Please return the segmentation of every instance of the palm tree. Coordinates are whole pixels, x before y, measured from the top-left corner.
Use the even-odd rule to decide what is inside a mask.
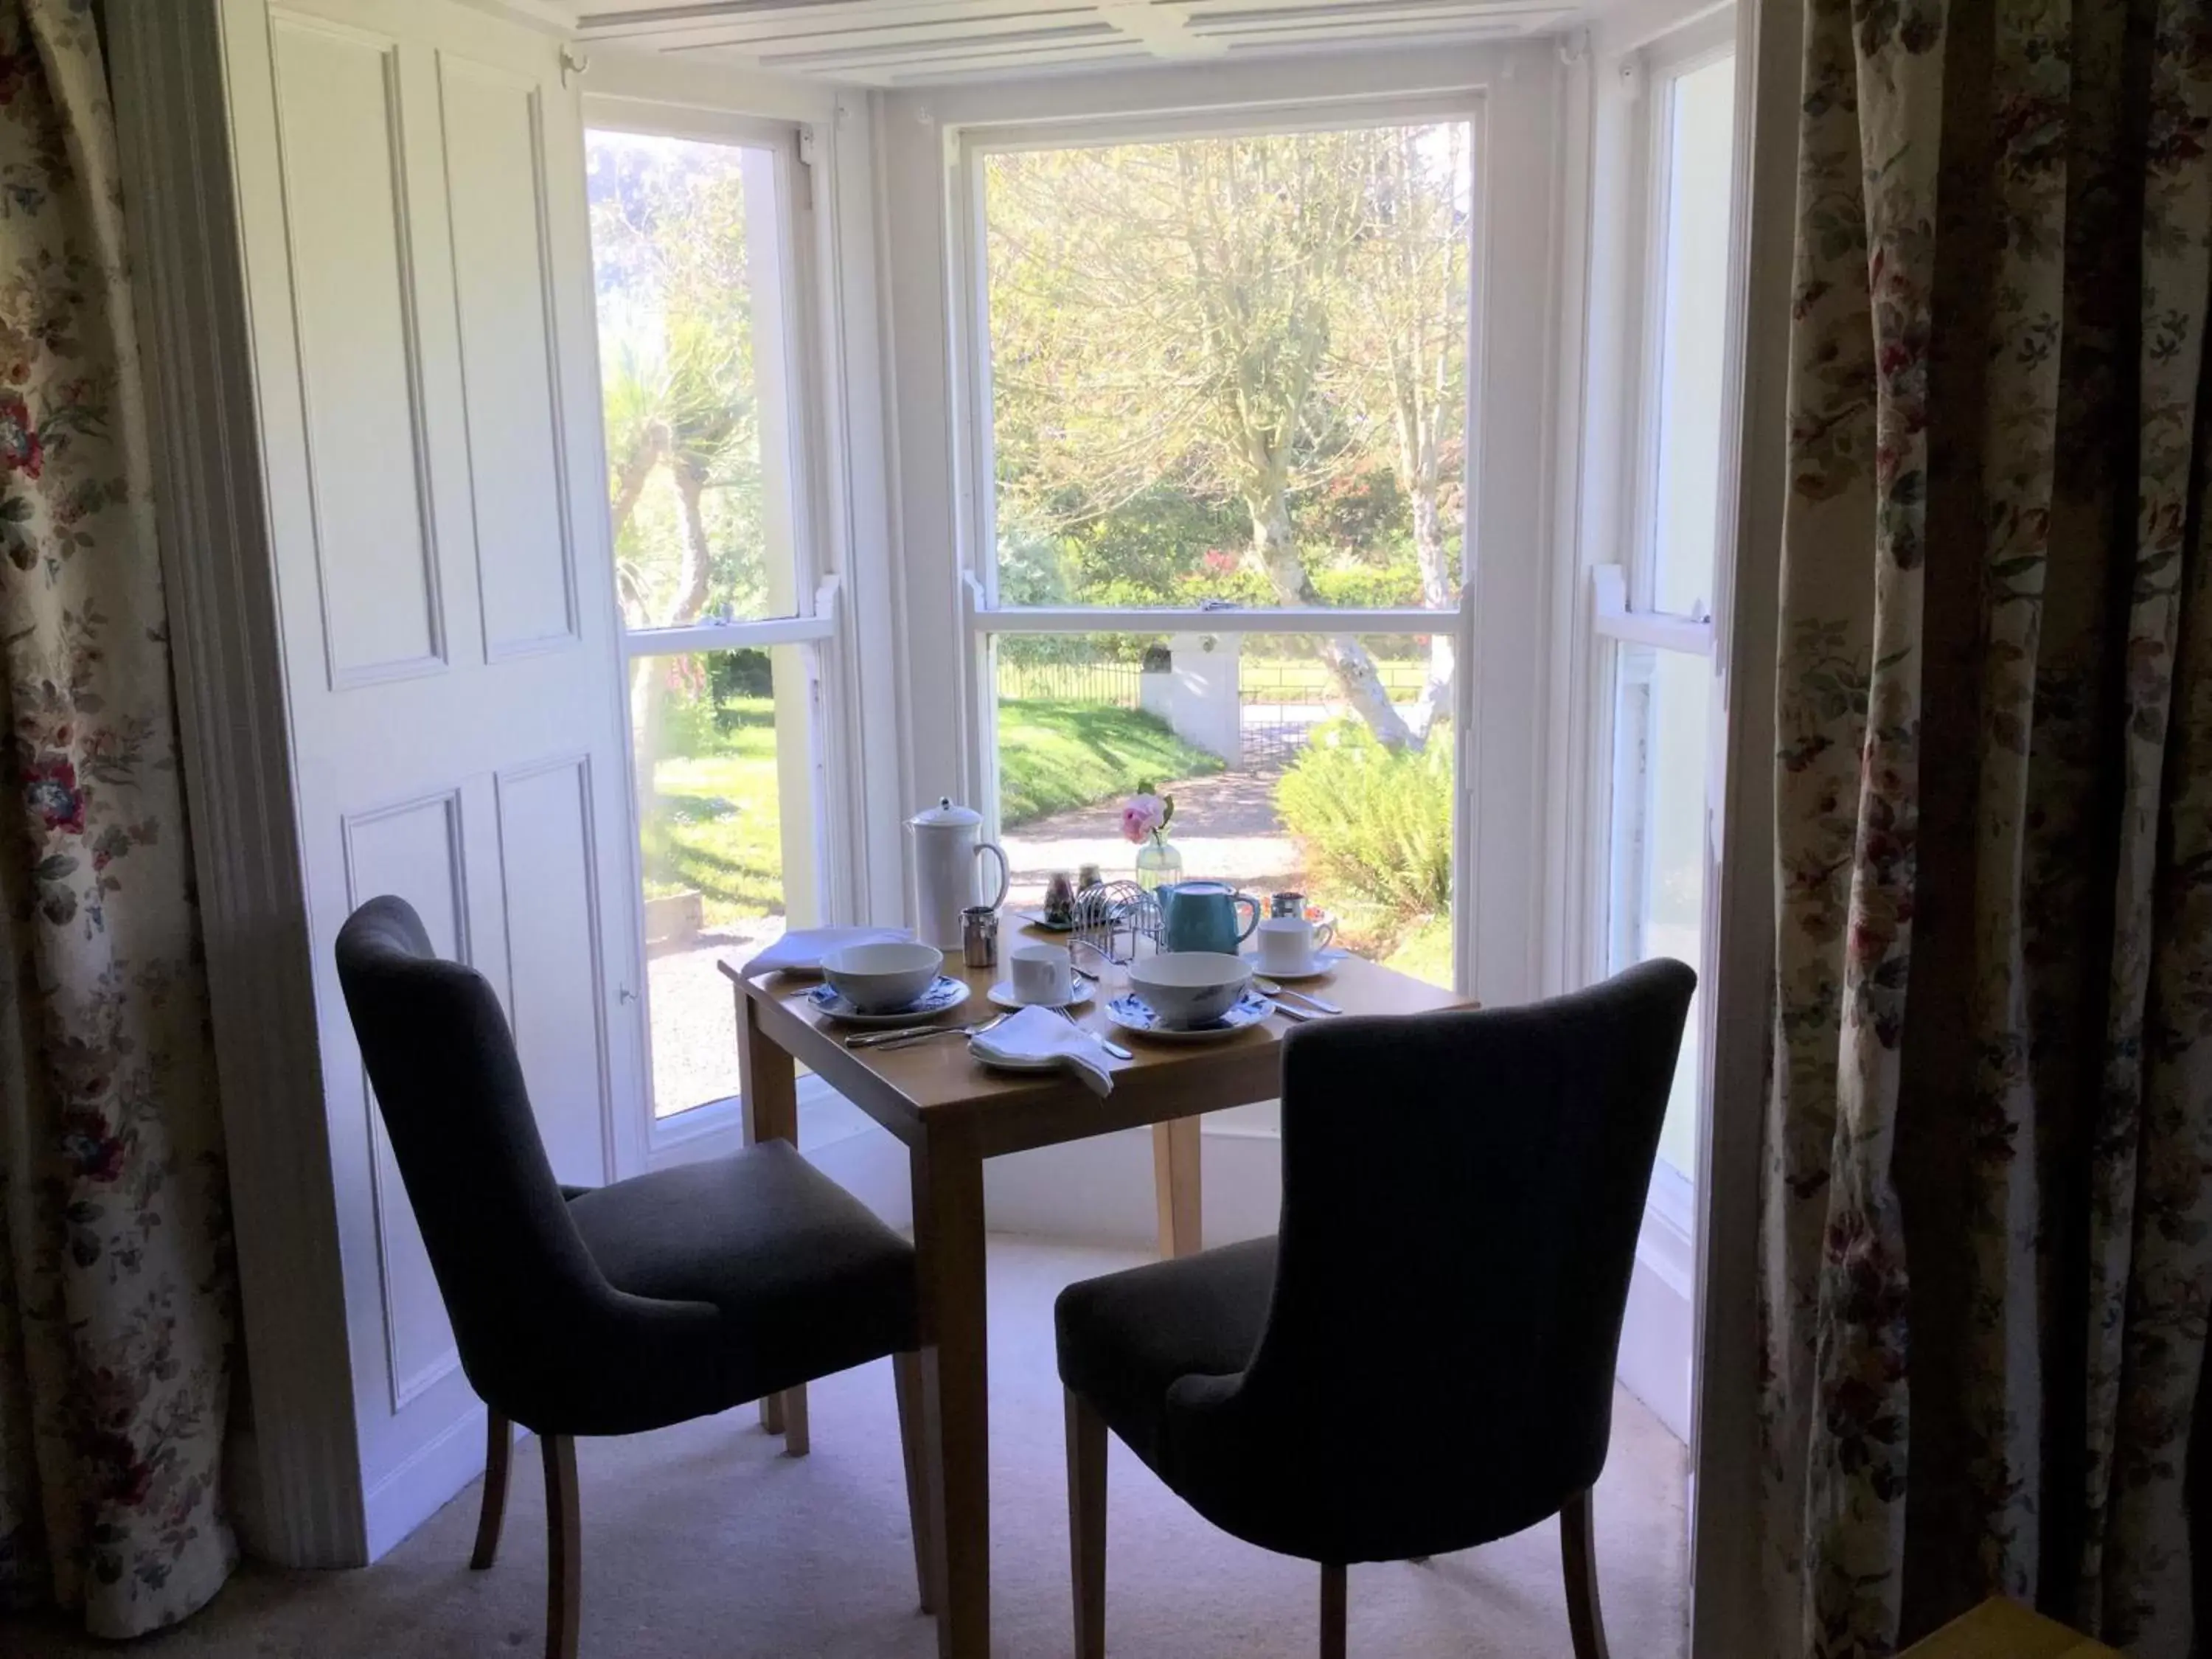
[[[714,585],[714,554],[702,504],[706,489],[732,482],[758,463],[756,411],[743,336],[696,314],[669,317],[663,339],[649,347],[625,340],[612,352],[604,380],[605,418],[611,462],[610,514],[620,599],[629,629],[679,627],[696,620],[705,610]],[[671,582],[664,562],[629,536],[636,508],[656,471],[665,466],[675,489],[681,526],[681,550]],[[643,657],[634,662],[629,691],[640,755],[657,756],[665,715],[665,697],[654,693],[659,658]],[[650,810],[650,763],[639,767],[639,781]]]
[[[707,319],[681,314],[668,319],[665,338],[654,347],[625,340],[613,351],[605,381],[605,416],[611,461],[610,515],[626,622],[631,629],[678,626],[696,619],[707,605],[712,579],[712,554],[700,506],[704,490],[728,482],[757,460],[757,422],[746,350]],[[665,465],[677,490],[683,526],[683,557],[672,587],[654,605],[652,561],[638,550],[623,550],[624,536],[655,470]]]

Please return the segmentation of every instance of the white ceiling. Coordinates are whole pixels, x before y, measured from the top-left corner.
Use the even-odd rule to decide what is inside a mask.
[[[1243,59],[1263,54],[1462,42],[1539,33],[1581,14],[1574,0],[572,0],[582,38],[850,83],[888,87],[1023,74],[1129,67],[1147,63]]]

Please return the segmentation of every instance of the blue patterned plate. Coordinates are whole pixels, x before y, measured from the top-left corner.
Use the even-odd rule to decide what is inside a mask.
[[[902,1009],[889,1012],[865,1013],[854,1007],[842,994],[825,982],[804,992],[802,1000],[824,1018],[859,1027],[888,1028],[922,1024],[964,1003],[971,993],[964,981],[941,975],[915,1002]]]
[[[1197,1042],[1222,1040],[1258,1024],[1276,1012],[1273,1002],[1249,989],[1219,1019],[1200,1025],[1180,1028],[1165,1025],[1148,1004],[1132,994],[1109,1000],[1105,1010],[1113,1024],[1134,1035],[1162,1042]]]

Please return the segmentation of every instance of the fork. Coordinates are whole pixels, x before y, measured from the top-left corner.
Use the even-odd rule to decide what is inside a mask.
[[[1011,1016],[1001,1012],[990,1019],[969,1024],[926,1029],[864,1033],[844,1039],[844,1046],[852,1049],[882,1049],[887,1051],[948,1036],[969,1036],[992,1029]]]

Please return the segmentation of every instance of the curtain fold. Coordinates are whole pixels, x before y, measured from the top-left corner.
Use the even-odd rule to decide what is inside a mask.
[[[87,0],[0,0],[0,1607],[59,1600],[99,1636],[135,1636],[187,1615],[221,1588],[236,1557],[218,1482],[236,1326],[224,1172],[180,779],[165,609],[149,503],[149,465],[112,115],[94,17]]]
[[[2212,557],[2203,514],[2212,464],[2212,6],[2204,0],[1810,0],[1807,9],[1778,702],[1777,1014],[1760,1241],[1768,1644],[1777,1655],[1884,1655],[1992,1591],[2033,1601],[2131,1652],[2181,1658],[2196,1642],[2187,1498],[2212,1289]]]

